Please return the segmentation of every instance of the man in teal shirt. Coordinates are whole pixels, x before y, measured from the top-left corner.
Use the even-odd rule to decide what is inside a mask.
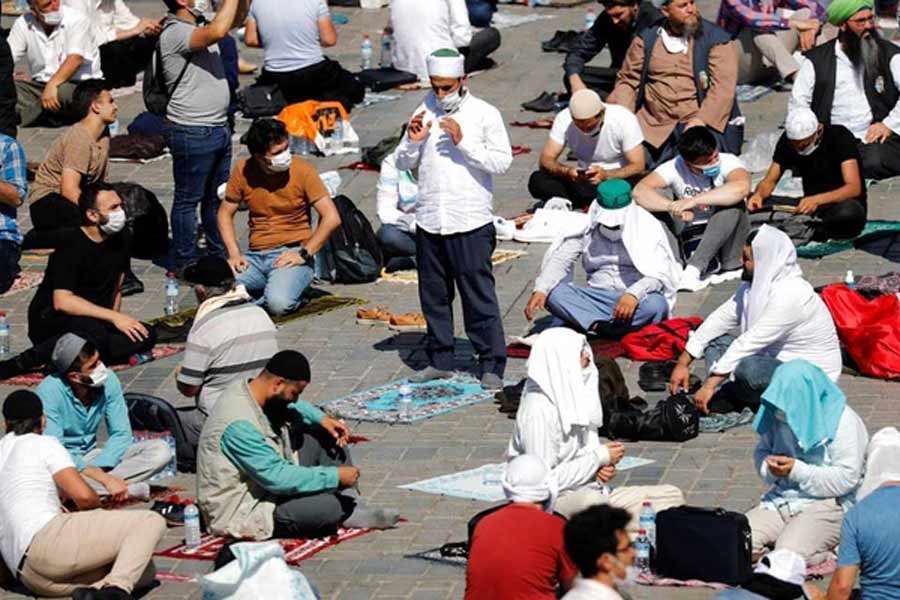
[[[223,392],[206,421],[199,441],[197,463],[199,505],[213,534],[242,538],[301,537],[333,532],[338,526],[387,528],[396,525],[398,514],[394,511],[368,508],[355,488],[361,472],[352,463],[347,445],[351,432],[343,421],[328,416],[316,407],[298,398],[311,379],[309,362],[297,351],[282,351],[272,357],[258,376],[248,381],[237,381]]]
[[[132,495],[144,495],[139,486],[129,488],[129,484],[146,480],[164,469],[172,459],[172,452],[166,441],[161,439],[147,440],[135,443],[121,385],[116,375],[101,362],[95,345],[76,334],[69,333],[59,337],[50,360],[56,372],[44,379],[36,391],[42,402],[47,420],[45,434],[57,438],[69,452],[77,469],[98,492],[120,500]],[[97,445],[97,434],[101,421],[105,423],[109,438],[102,448]]]

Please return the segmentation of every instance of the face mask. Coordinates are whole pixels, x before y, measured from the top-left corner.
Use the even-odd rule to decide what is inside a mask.
[[[721,171],[721,163],[722,162],[718,161],[714,164],[703,167],[702,172],[703,175],[712,179],[716,178],[720,175]]]
[[[61,11],[50,11],[52,12],[42,13],[43,20],[46,25],[55,26],[59,25],[62,20]]]
[[[287,149],[282,152],[268,159],[269,169],[274,172],[284,172],[289,170],[292,163],[292,158],[290,150]]]
[[[601,224],[599,227],[600,233],[610,241],[617,241],[621,240],[622,236],[622,231],[621,227],[615,228],[616,229],[609,228]]]
[[[806,156],[810,155],[817,150],[821,143],[818,139],[813,143],[802,150],[797,150],[798,154],[802,156]]]
[[[99,388],[103,387],[109,375],[109,369],[100,361],[89,376],[90,381],[87,385],[93,388]]]
[[[100,225],[101,231],[108,234],[115,234],[122,231],[124,229],[126,222],[126,216],[124,210],[121,208],[110,212],[107,216],[107,222]]]
[[[455,112],[459,107],[462,101],[465,92],[462,86],[459,89],[439,99],[439,102],[443,110],[447,113]]]

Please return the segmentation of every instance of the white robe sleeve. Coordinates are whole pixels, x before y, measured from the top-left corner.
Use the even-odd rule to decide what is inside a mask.
[[[763,481],[771,485],[775,484],[777,480],[770,472],[765,458],[773,454],[771,442],[771,434],[765,433],[760,436],[760,438],[754,451],[754,462],[757,472]]]
[[[899,100],[883,120],[883,124],[893,131],[896,134],[900,135],[900,102]],[[894,55],[889,62],[891,75],[894,81],[895,86],[900,86],[900,56]]]
[[[422,146],[428,141],[428,136],[422,142],[414,142],[409,139],[408,131],[403,136],[397,148],[395,156],[395,161],[396,169],[400,171],[411,171],[418,167],[421,157]],[[423,124],[427,126],[433,117],[426,111],[424,103],[414,110],[413,116],[424,110]]]
[[[868,437],[865,426],[859,417],[848,406],[842,414],[834,440],[826,448],[831,465],[811,465],[797,460],[788,478],[797,484],[802,491],[812,496],[825,499],[830,498],[840,498],[854,491],[862,480]]]
[[[450,32],[453,43],[456,48],[469,47],[473,35],[467,5],[465,0],[447,0],[449,9],[450,27]]]
[[[690,333],[686,347],[686,351],[695,359],[702,358],[707,347],[715,339],[729,332],[739,325],[738,305],[735,294],[730,299],[721,305],[706,318],[699,328]]]
[[[811,108],[812,97],[815,80],[815,72],[812,62],[807,59],[803,59],[800,69],[795,79],[788,105],[788,112],[793,109],[798,107]]]
[[[460,125],[463,135],[457,147],[470,164],[492,175],[503,175],[509,168],[513,159],[510,141],[501,114],[494,107],[486,106],[486,112],[480,122],[484,130],[480,141],[479,136],[467,135],[465,124]]]

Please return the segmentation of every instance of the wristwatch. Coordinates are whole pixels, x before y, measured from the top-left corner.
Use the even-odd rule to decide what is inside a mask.
[[[303,246],[299,246],[297,250],[298,254],[303,260],[307,264],[311,264],[313,259],[311,254]]]

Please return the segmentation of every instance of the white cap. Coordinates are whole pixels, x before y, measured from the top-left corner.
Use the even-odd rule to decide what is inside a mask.
[[[442,48],[431,53],[427,58],[427,68],[429,76],[434,77],[444,77],[461,78],[465,76],[464,67],[464,57],[457,50],[448,48]]]
[[[819,125],[818,119],[814,113],[808,107],[793,108],[786,117],[785,128],[788,140],[799,140],[807,138],[816,133]]]
[[[799,586],[803,585],[806,579],[806,562],[798,553],[786,549],[779,549],[766,554],[758,563],[754,569],[755,573],[768,575],[778,580]]]
[[[594,91],[589,89],[582,89],[573,93],[570,99],[569,106],[569,110],[572,117],[579,120],[592,118],[597,116],[604,110],[605,106],[598,94]]]

